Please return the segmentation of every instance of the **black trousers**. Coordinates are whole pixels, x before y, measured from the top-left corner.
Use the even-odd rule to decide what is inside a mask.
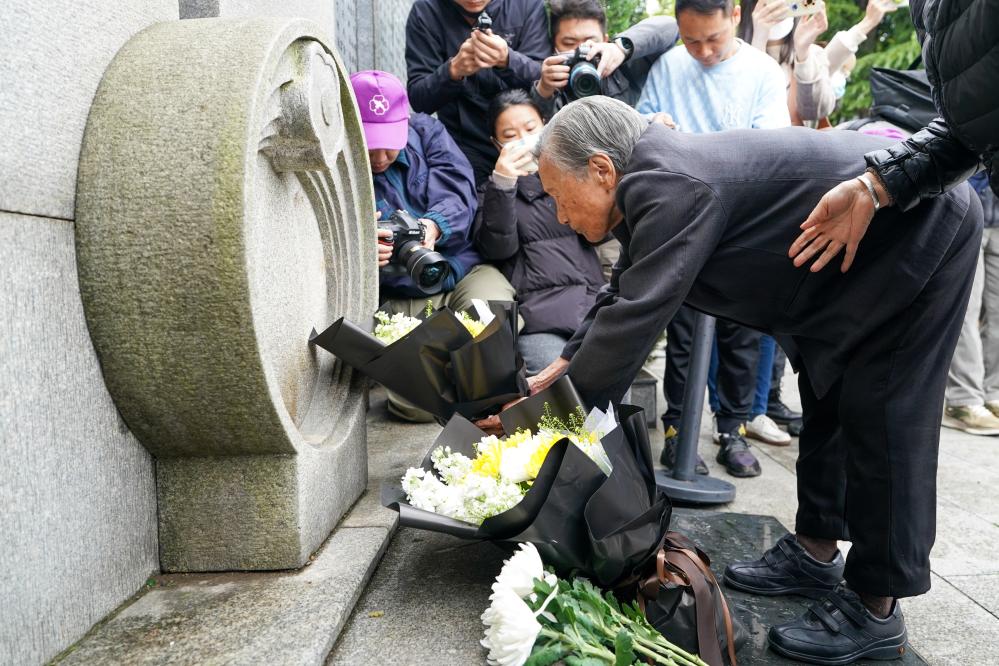
[[[823,398],[817,398],[804,371],[798,375],[804,418],[797,467],[798,504],[796,533],[811,537],[852,541],[844,578],[853,590],[879,596],[902,597],[920,595],[930,588],[929,556],[935,537],[937,463],[945,384],[970,294],[980,245],[981,225],[965,222],[937,270],[912,305],[866,338],[851,358],[841,379]],[[973,196],[967,216],[981,216],[981,208]]]
[[[719,356],[719,365],[717,378],[720,409],[717,415],[719,431],[731,432],[747,420],[751,409],[755,389],[759,350],[760,332],[718,318],[716,325],[716,337]],[[666,365],[664,379],[664,393],[668,407],[662,418],[665,428],[672,426],[678,430],[683,406],[683,399],[693,340],[693,330],[696,311],[683,305],[667,326]]]

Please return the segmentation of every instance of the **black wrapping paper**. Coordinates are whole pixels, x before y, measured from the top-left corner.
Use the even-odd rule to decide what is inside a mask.
[[[609,476],[568,439],[562,439],[551,448],[530,490],[519,504],[477,526],[409,506],[399,483],[385,484],[382,489],[382,505],[399,511],[401,525],[451,534],[461,538],[495,541],[499,544],[527,542],[535,544],[545,562],[563,576],[582,575],[607,588],[634,576],[655,554],[669,525],[671,503],[656,489],[649,442],[642,409],[631,406],[620,407],[618,427],[601,439],[613,469]],[[549,389],[504,411],[500,416],[508,433],[520,427],[535,430],[546,402],[552,415],[565,420],[581,405],[568,378],[563,378]],[[444,445],[474,458],[473,444],[486,434],[460,416],[453,416],[430,450]],[[429,453],[421,466],[433,472]]]
[[[522,357],[516,351],[517,303],[489,302],[495,317],[477,337],[473,338],[451,310],[443,308],[433,313],[413,330],[391,344],[387,345],[354,324],[342,318],[320,333],[313,331],[309,341],[335,355],[346,363],[411,403],[445,421],[456,413],[473,420],[496,413],[505,404],[528,393]]]

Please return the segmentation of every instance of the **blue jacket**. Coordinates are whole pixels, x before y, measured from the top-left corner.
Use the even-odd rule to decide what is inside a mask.
[[[540,62],[552,52],[543,0],[492,0],[485,9],[493,22],[492,31],[507,41],[509,49],[509,67],[484,69],[462,80],[452,81],[448,73],[450,61],[471,33],[472,27],[454,0],[414,0],[406,25],[406,58],[409,100],[414,110],[424,113],[436,113],[472,164],[477,181],[482,182],[492,171],[499,152],[490,140],[491,128],[487,127],[487,110],[490,100],[501,91],[512,88],[527,88],[540,77]]]
[[[384,173],[373,176],[376,205],[385,220],[396,209],[405,209],[416,217],[434,220],[442,233],[435,245],[435,250],[443,255],[451,266],[451,273],[444,283],[444,292],[451,291],[470,269],[482,261],[470,241],[470,228],[477,206],[475,186],[470,164],[440,122],[429,116],[417,113],[410,117],[408,142],[395,161]],[[425,295],[409,277],[383,277],[380,283],[380,298],[419,298]]]

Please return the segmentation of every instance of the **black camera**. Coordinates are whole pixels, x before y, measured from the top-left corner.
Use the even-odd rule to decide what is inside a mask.
[[[424,248],[421,244],[425,238],[425,226],[411,214],[402,210],[397,210],[386,220],[379,221],[378,228],[390,231],[393,236],[383,240],[393,244],[393,250],[389,264],[381,268],[382,273],[389,276],[408,275],[421,291],[429,295],[440,292],[444,281],[450,271],[450,266],[440,253]]]
[[[479,15],[476,23],[473,29],[477,30],[484,31],[488,30],[492,28],[493,22],[491,18],[486,11],[482,11]]]
[[[586,60],[590,47],[586,44],[581,44],[573,52],[567,53],[565,63],[570,69],[568,88],[573,98],[581,98],[601,94],[600,84],[601,80],[597,68],[600,61],[600,55],[595,56],[592,61]]]

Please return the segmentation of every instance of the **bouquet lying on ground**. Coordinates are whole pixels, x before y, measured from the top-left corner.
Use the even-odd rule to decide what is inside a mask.
[[[507,561],[493,585],[489,608],[482,615],[486,635],[481,643],[488,651],[487,663],[496,666],[545,666],[556,663],[619,666],[648,663],[676,666],[706,666],[705,662],[668,641],[648,623],[637,604],[622,604],[610,593],[603,593],[585,579],[563,580],[544,570],[541,558],[533,545],[525,544]]]
[[[443,422],[455,413],[474,420],[496,413],[505,404],[528,393],[522,359],[516,350],[517,326],[517,307],[515,302],[491,302],[478,309],[477,316],[454,312],[447,308],[425,313],[422,319],[398,315],[376,314],[375,336],[342,318],[320,333],[313,331],[310,342],[337,356],[340,360],[373,379],[414,405],[434,415]]]
[[[590,458],[609,477],[611,465],[600,439],[617,427],[613,414],[594,409],[587,418],[579,406],[569,417],[567,422],[553,415],[549,408],[539,422],[535,433],[530,429],[520,429],[510,436],[501,439],[495,436],[483,437],[473,444],[475,456],[471,458],[446,446],[439,446],[430,453],[433,471],[422,468],[409,468],[402,480],[402,487],[411,506],[478,525],[488,518],[510,509],[522,500],[533,484],[551,448],[562,439],[567,439]]]
[[[617,421],[598,413],[580,425],[581,401],[566,376],[547,389],[500,413],[505,431],[513,434],[504,439],[491,438],[467,420],[455,414],[442,431],[418,470],[410,470],[401,484],[385,484],[382,489],[382,504],[400,512],[400,525],[450,534],[463,538],[508,543],[532,543],[560,575],[581,574],[606,587],[633,576],[654,556],[667,530],[671,509],[666,497],[657,491],[645,417],[640,407],[620,406]]]

